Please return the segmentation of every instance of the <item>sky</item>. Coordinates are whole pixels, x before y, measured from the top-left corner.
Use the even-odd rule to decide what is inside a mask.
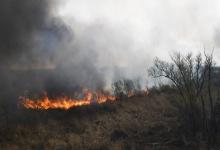
[[[92,32],[95,40],[95,45],[99,48],[98,52],[105,61],[111,58],[115,59],[120,56],[121,61],[116,63],[122,66],[127,66],[132,67],[131,62],[135,60],[135,68],[138,64],[142,64],[146,66],[151,63],[153,58],[156,56],[168,60],[169,56],[172,51],[179,51],[184,53],[191,51],[194,53],[200,52],[204,50],[209,51],[214,48],[214,57],[218,64],[220,61],[220,35],[220,0],[181,0],[183,1],[172,0],[123,0],[66,0],[65,3],[60,3],[58,8],[54,12],[63,19],[74,31],[76,38],[86,36],[88,30]]]
[[[169,57],[174,51],[178,51],[182,53],[192,52],[196,55],[199,52],[203,53],[204,49],[207,53],[214,49],[214,58],[217,64],[220,65],[220,0],[131,0],[37,0],[24,0],[20,1],[14,0],[1,0],[0,5],[0,42],[0,68],[7,68],[15,70],[42,70],[40,69],[54,70],[54,80],[57,81],[70,83],[74,85],[84,85],[95,89],[106,86],[110,87],[112,83],[120,79],[135,79],[148,80],[147,70],[152,64],[155,57],[165,60],[170,61]]]

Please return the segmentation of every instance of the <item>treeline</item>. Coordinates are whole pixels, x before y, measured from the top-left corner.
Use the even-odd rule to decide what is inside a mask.
[[[133,79],[135,80],[127,79],[122,79],[117,81],[112,84],[112,88],[114,95],[115,95],[120,99],[125,99],[129,97],[136,96],[142,96],[148,92],[146,87],[142,87],[140,83],[141,83],[139,79]]]

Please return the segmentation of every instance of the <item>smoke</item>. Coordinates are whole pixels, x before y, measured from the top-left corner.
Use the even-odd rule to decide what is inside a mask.
[[[65,50],[62,51],[58,54],[59,58],[58,64],[61,65],[59,68],[66,68],[61,72],[65,72],[70,78],[77,80],[76,82],[80,82],[79,84],[85,85],[89,87],[95,88],[95,86],[109,88],[111,88],[111,83],[117,80],[125,78],[137,78],[146,73],[144,68],[146,67],[147,61],[143,62],[142,56],[146,57],[134,49],[134,43],[133,39],[129,37],[130,31],[128,30],[123,30],[123,28],[114,26],[101,22],[97,22],[93,24],[82,24],[79,22],[74,22],[72,27],[74,35],[73,42],[68,45],[66,44]],[[135,62],[131,61],[135,58]],[[130,64],[130,67],[127,65]]]
[[[41,0],[37,1],[33,0],[25,0],[21,2],[22,1],[12,0],[2,0],[0,3],[0,16],[1,14],[0,23],[0,55],[1,65],[10,64],[13,60],[15,58],[20,54],[28,52],[32,47],[35,34],[47,26],[47,21],[50,17],[49,13],[49,1]]]
[[[92,1],[84,0],[69,0],[63,1],[55,0],[25,0],[21,1],[13,0],[1,0],[0,5],[0,68],[6,68],[14,71],[12,76],[10,71],[1,76],[3,81],[7,77],[10,82],[10,87],[15,87],[12,85],[22,85],[24,88],[16,87],[23,90],[35,87],[39,89],[63,88],[67,86],[73,87],[77,85],[81,85],[92,89],[103,88],[111,88],[111,83],[117,80],[124,78],[134,79],[139,78],[143,81],[147,76],[147,69],[151,64],[154,57],[158,56],[168,60],[170,51],[174,50],[199,52],[205,48],[208,50],[216,46],[217,60],[218,63],[219,35],[218,25],[219,26],[218,0],[209,1],[187,0],[181,3],[170,0],[166,2],[162,0],[157,1],[151,0],[139,0],[135,1],[131,0],[126,1],[122,0],[109,0],[105,1],[97,0]],[[18,76],[16,72],[23,72]]]
[[[218,66],[220,62],[219,43],[219,27],[220,23],[219,6],[219,0],[214,0],[210,1],[206,0],[187,0],[183,2],[177,2],[173,0],[169,0],[165,2],[161,0],[156,1],[152,0],[139,0],[135,1],[131,0],[123,1],[125,0],[109,0],[105,1],[99,0],[95,0],[91,1],[87,0],[83,0],[77,1],[67,0],[60,9],[59,15],[63,18],[66,24],[70,25],[75,34],[75,39],[78,39],[78,44],[82,43],[84,45],[94,49],[98,57],[97,58],[95,63],[97,63],[96,68],[103,71],[108,81],[112,80],[116,80],[121,77],[132,78],[140,77],[147,78],[147,69],[152,63],[153,58],[156,56],[169,61],[169,56],[172,51],[179,51],[182,53],[192,52],[196,54],[205,50],[209,53],[214,48],[214,56]],[[87,39],[82,42],[80,39]],[[88,56],[90,53],[88,50]]]
[[[3,81],[6,78],[10,78],[10,85],[16,84],[18,89],[37,89],[39,88],[49,90],[52,88],[59,89],[64,89],[65,86],[69,87],[73,87],[77,85],[81,85],[92,89],[103,88],[111,88],[111,83],[116,80],[123,78],[129,78],[134,76],[138,76],[139,72],[132,73],[127,67],[127,61],[132,59],[130,54],[133,53],[133,57],[137,56],[136,52],[133,51],[133,41],[129,36],[130,31],[123,30],[123,27],[118,27],[119,31],[110,23],[108,25],[104,22],[97,22],[94,24],[81,24],[81,22],[77,21],[70,25],[68,23],[55,13],[62,1],[41,0],[37,1],[33,0],[15,1],[17,0],[2,0],[0,7],[0,15],[3,16],[0,20],[0,65],[1,69],[4,68],[15,71],[13,73],[9,72],[4,72],[5,76],[1,76]],[[17,71],[22,77],[18,78]],[[120,51],[124,48],[124,52]]]
[[[30,71],[31,69],[35,70],[39,70],[43,68],[54,68],[54,64],[53,62],[56,56],[56,53],[63,40],[70,38],[68,28],[62,21],[62,20],[55,16],[54,13],[57,5],[55,1],[47,0],[24,0],[20,1],[16,0],[1,0],[0,5],[0,72],[1,70],[0,80],[1,84],[0,89],[0,94],[1,100],[12,101],[18,98],[18,95],[26,90],[31,89],[36,89],[43,88],[46,81],[49,77],[51,73],[40,71]]]
[[[97,47],[98,41],[96,41],[95,34],[99,30],[96,25],[81,29],[85,31],[79,32],[68,27],[60,17],[55,15],[58,3],[58,1],[44,0],[25,0],[21,1],[13,0],[4,0],[0,2],[0,15],[2,16],[0,19],[0,53],[1,85],[1,95],[5,95],[4,91],[8,91],[5,93],[20,93],[26,90],[38,91],[39,89],[43,90],[58,89],[65,89],[65,87],[72,87],[80,85],[93,89],[102,88],[106,86],[106,78],[111,79],[111,77],[106,73],[107,69],[104,67],[100,66],[101,62],[104,64],[109,64],[99,56],[98,50],[102,47]],[[97,40],[104,38],[104,34],[98,35]],[[100,32],[102,33],[106,30],[102,30]],[[109,37],[110,40],[115,37]]]
[[[100,0],[95,0],[91,1],[87,0],[67,0],[60,8],[59,14],[74,30],[78,30],[73,24],[76,22],[80,22],[80,26],[86,27],[87,25],[94,26],[100,23],[106,28],[99,30],[104,30],[109,28],[113,29],[107,34],[111,36],[111,32],[118,33],[118,41],[126,43],[126,42],[130,45],[132,50],[139,54],[138,59],[139,61],[141,59],[145,66],[150,65],[153,57],[158,56],[165,59],[169,59],[169,52],[175,50],[184,52],[189,51],[196,53],[203,50],[204,48],[208,51],[213,49],[215,47],[215,52],[218,56],[219,47],[218,47],[215,39],[216,35],[216,29],[218,29],[220,24],[219,1],[215,0],[210,1],[208,0],[186,0],[182,2],[179,2],[172,0],[165,1],[161,0],[153,1],[155,0],[127,0],[126,2],[123,0],[108,0],[104,1]],[[128,53],[125,55],[129,57],[134,54],[129,51],[117,47],[119,53]],[[122,34],[123,34],[131,39],[129,40],[121,38]],[[128,70],[132,64],[128,63]],[[138,64],[133,62],[134,66],[140,65]],[[106,48],[112,44],[106,44]],[[216,58],[219,63],[220,58],[216,57]],[[127,62],[131,61],[129,58]],[[113,59],[114,62],[117,59]],[[134,70],[140,72],[140,70]]]

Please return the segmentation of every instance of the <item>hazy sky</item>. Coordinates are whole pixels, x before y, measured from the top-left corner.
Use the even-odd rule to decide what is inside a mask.
[[[164,0],[86,0],[65,0],[65,3],[61,3],[59,9],[55,11],[73,28],[74,32],[80,32],[82,33],[74,33],[78,36],[86,33],[81,32],[89,30],[94,33],[94,38],[98,47],[105,48],[104,43],[112,48],[106,48],[114,51],[118,51],[119,55],[125,53],[128,58],[122,58],[122,63],[130,60],[130,56],[140,63],[146,63],[148,58],[150,61],[156,55],[165,59],[169,57],[169,53],[174,50],[185,51],[191,51],[195,52],[203,50],[205,48],[208,50],[215,48],[215,56],[216,60],[220,61],[220,55],[219,51],[220,41],[220,0]],[[126,44],[129,44],[129,50],[126,50]],[[100,53],[104,51],[100,49]],[[117,57],[112,54],[112,57]],[[97,30],[93,32],[92,30]]]
[[[191,51],[195,54],[205,50],[210,52],[214,48],[214,58],[220,66],[220,0],[43,0],[39,1],[33,0],[0,0],[0,8],[0,42],[0,68],[33,70],[42,69],[50,69],[54,70],[54,81],[60,80],[60,83],[67,82],[73,85],[81,85],[95,89],[106,86],[110,87],[112,82],[124,78],[134,79],[139,78],[149,79],[147,76],[147,69],[152,65],[152,61],[156,55],[162,59],[169,60],[169,55],[174,51],[180,51],[184,53]]]

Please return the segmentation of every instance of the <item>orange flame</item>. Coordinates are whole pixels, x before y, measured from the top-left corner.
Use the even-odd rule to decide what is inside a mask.
[[[135,93],[133,91],[129,91],[127,94],[128,99],[129,98],[135,96]]]
[[[104,103],[107,101],[114,101],[116,100],[116,96],[106,95],[101,92],[94,92],[88,91],[84,94],[84,98],[80,99],[76,99],[70,98],[66,96],[58,97],[60,98],[51,99],[46,95],[42,98],[34,100],[23,96],[21,97],[20,98],[23,106],[28,109],[40,109],[44,110],[51,109],[64,109],[66,110],[75,107],[79,106],[90,105],[93,101],[99,104]]]
[[[113,101],[117,100],[117,97],[115,96],[104,94],[104,93],[100,91],[96,92],[89,91],[88,89],[83,89],[82,92],[84,96],[81,99],[71,98],[67,96],[62,96],[55,98],[49,98],[46,93],[42,98],[34,99],[33,99],[23,96],[20,97],[21,103],[25,108],[30,109],[39,109],[43,110],[52,109],[65,109],[65,110],[76,107],[81,106],[89,105],[93,103],[101,104],[106,102],[109,101]],[[130,90],[127,94],[127,97],[130,98],[136,95],[135,94],[135,93],[131,91]],[[147,96],[148,94],[148,90],[146,89],[141,91],[140,90],[142,96]],[[78,95],[80,93],[74,93]]]

